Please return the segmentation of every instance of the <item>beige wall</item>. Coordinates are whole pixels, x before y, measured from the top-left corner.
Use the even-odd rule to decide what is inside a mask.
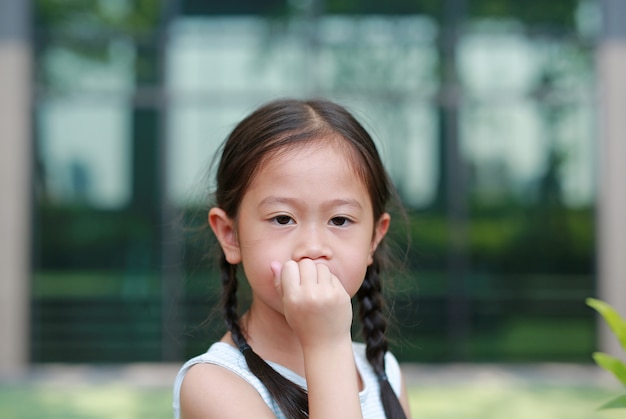
[[[30,60],[29,47],[25,41],[0,36],[0,292],[0,375],[16,374],[26,367],[29,357],[29,344],[30,260],[30,201],[31,187],[30,176],[31,158],[30,151],[31,137],[30,126],[31,122],[30,89]]]
[[[598,50],[599,116],[598,120],[600,135],[598,158],[598,178],[599,194],[597,218],[598,236],[598,267],[599,271],[598,292],[599,297],[614,306],[622,315],[626,317],[626,36],[624,39],[614,38],[608,39],[601,44]],[[618,356],[622,352],[615,338],[601,320],[600,335],[600,349]]]

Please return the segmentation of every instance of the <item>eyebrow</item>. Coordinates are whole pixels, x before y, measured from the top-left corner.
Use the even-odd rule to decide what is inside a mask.
[[[265,198],[259,203],[259,207],[275,204],[285,204],[294,207],[299,207],[304,206],[303,201],[298,199],[286,197],[272,195]],[[363,209],[363,207],[359,201],[355,199],[347,198],[339,198],[327,201],[324,201],[322,206],[325,208],[332,208],[336,207],[345,206],[353,207],[357,209]]]

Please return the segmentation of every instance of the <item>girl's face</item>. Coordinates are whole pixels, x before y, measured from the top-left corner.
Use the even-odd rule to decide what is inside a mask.
[[[331,140],[325,143],[300,146],[267,160],[260,168],[243,198],[236,221],[230,220],[232,230],[229,237],[220,240],[228,261],[232,264],[242,262],[245,273],[254,293],[255,300],[260,299],[276,310],[282,312],[280,301],[273,284],[273,275],[270,265],[274,260],[282,264],[290,260],[299,261],[306,258],[328,266],[330,270],[341,282],[349,295],[353,296],[361,286],[368,265],[372,263],[373,252],[388,230],[389,214],[383,214],[379,220],[374,220],[370,197],[364,184],[354,171],[345,148]],[[212,219],[211,224],[220,239],[219,234]]]

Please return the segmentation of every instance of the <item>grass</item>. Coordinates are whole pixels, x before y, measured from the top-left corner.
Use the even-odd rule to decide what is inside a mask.
[[[0,386],[0,417],[4,419],[29,419],[33,418],[48,419],[101,419],[171,418],[171,393],[169,389],[142,389],[121,385],[110,385],[82,384],[61,387],[49,385]]]
[[[596,411],[598,406],[619,394],[619,389],[588,387],[538,386],[489,383],[485,385],[416,386],[409,389],[413,418],[440,419],[503,419],[616,419],[626,417],[626,412],[618,410]],[[118,384],[96,384],[74,383],[61,387],[48,384],[23,384],[13,385],[6,383],[0,385],[0,417],[4,419],[24,419],[28,418],[49,419],[100,419],[171,418],[171,388],[141,388]]]
[[[619,394],[617,391],[590,387],[515,386],[507,386],[493,384],[484,386],[422,387],[409,389],[413,418],[442,419],[504,419],[617,419],[626,417],[626,412],[617,410],[597,411],[597,407]]]

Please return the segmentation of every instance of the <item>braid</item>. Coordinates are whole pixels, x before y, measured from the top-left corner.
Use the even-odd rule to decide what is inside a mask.
[[[368,267],[364,281],[357,293],[357,298],[360,303],[359,313],[362,325],[362,331],[366,344],[366,356],[378,378],[380,387],[380,395],[387,419],[405,419],[406,416],[397,396],[393,390],[386,376],[385,363],[385,355],[388,349],[388,342],[385,334],[387,326],[387,322],[383,314],[384,304],[382,292],[382,285],[379,274],[380,267],[378,259],[375,254],[373,263]]]
[[[222,288],[221,306],[224,319],[228,329],[231,333],[232,338],[235,344],[239,347],[246,342],[239,324],[238,304],[237,295],[238,283],[236,275],[237,265],[233,265],[226,261],[226,257],[222,254],[220,261],[220,265]]]
[[[265,386],[287,418],[302,419],[308,418],[308,397],[306,391],[277,372],[249,347],[239,323],[239,317],[237,309],[237,293],[238,283],[236,275],[237,266],[230,264],[222,253],[220,260],[222,287],[222,310],[226,324],[234,342],[242,353],[250,370]]]

